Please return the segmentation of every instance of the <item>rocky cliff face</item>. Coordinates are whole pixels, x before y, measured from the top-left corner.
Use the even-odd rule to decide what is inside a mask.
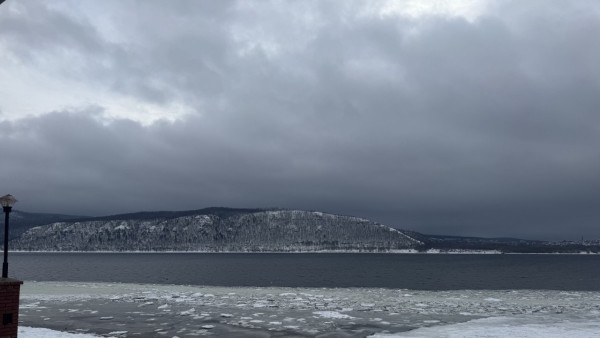
[[[277,251],[284,252],[334,250],[380,251],[415,248],[423,244],[400,231],[365,219],[314,212],[293,210],[277,210],[233,214],[227,217],[210,214],[187,215],[173,218],[96,220],[73,222],[60,222],[32,228],[10,243],[10,248],[17,250],[82,251],[225,251],[254,252]]]

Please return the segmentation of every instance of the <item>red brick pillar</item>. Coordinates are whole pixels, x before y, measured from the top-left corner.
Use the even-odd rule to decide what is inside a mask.
[[[15,279],[7,278],[0,278],[0,338],[16,338],[18,334],[18,321],[19,305],[20,287],[24,282]]]

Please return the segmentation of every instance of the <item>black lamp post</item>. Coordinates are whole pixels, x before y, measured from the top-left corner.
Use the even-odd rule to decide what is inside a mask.
[[[8,278],[8,263],[7,259],[8,255],[8,246],[9,224],[9,215],[12,210],[12,207],[17,201],[11,194],[0,197],[0,204],[2,205],[5,216],[4,242],[4,258],[2,272],[2,278]]]

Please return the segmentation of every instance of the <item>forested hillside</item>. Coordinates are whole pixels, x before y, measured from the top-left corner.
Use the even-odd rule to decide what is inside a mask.
[[[267,211],[233,212],[219,212],[188,215],[171,218],[167,217],[152,218],[145,214],[137,218],[130,215],[121,219],[115,216],[105,219],[86,220],[67,222],[59,222],[32,228],[11,243],[11,248],[19,250],[84,251],[189,251],[284,252],[334,250],[383,251],[414,248],[423,244],[398,230],[361,218],[295,210],[272,210]]]

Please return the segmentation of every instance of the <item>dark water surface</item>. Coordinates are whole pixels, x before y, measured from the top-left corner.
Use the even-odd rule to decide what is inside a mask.
[[[48,281],[92,281],[165,284],[228,286],[338,287],[368,287],[401,288],[420,290],[485,289],[543,289],[600,291],[600,255],[480,255],[408,254],[298,254],[172,253],[9,253],[9,277],[25,280]]]

